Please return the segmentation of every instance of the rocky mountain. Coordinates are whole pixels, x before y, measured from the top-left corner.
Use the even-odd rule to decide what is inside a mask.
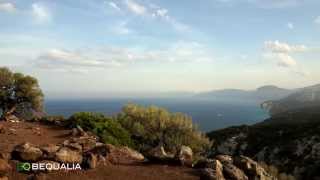
[[[271,113],[269,114],[277,114],[288,111],[303,108],[316,106],[320,105],[320,84],[312,86],[303,88],[296,90],[296,92],[286,97],[279,100],[275,100],[267,101],[262,104],[262,107],[266,109]]]
[[[208,136],[215,142],[212,151],[212,155],[220,154],[237,155],[244,155],[250,157],[259,162],[263,162],[270,165],[274,165],[280,172],[284,172],[288,174],[292,174],[295,178],[303,180],[306,179],[311,180],[320,178],[320,106],[312,106],[278,114],[260,123],[250,126],[242,126],[232,127],[208,133]]]
[[[273,100],[280,99],[286,97],[292,93],[296,91],[294,90],[285,89],[270,85],[267,86],[265,86],[255,89],[257,90],[247,90],[233,89],[229,89],[219,90],[201,93],[198,94],[194,97],[222,100],[252,100],[256,101],[261,102],[268,100]]]

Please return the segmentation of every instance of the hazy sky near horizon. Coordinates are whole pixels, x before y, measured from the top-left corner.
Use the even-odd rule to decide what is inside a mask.
[[[48,96],[87,95],[99,96],[109,94],[137,94],[176,91],[204,91],[214,89],[232,88],[253,89],[263,85],[271,84],[286,88],[301,87],[319,83],[320,75],[320,0],[185,0],[54,0],[0,0],[0,65],[4,66],[36,76],[45,92]]]

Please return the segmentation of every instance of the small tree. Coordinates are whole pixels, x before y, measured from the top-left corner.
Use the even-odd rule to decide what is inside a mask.
[[[37,79],[30,76],[19,73],[15,73],[11,71],[7,68],[0,68],[0,99],[1,119],[6,120],[9,116],[13,115],[20,116],[29,115],[33,115],[37,112],[43,112],[43,94],[39,86]]]

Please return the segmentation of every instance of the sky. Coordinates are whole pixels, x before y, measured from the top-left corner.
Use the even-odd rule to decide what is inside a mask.
[[[138,95],[167,92],[197,92],[228,88],[253,89],[265,85],[274,85],[286,88],[302,87],[319,83],[320,75],[320,0],[183,0],[178,1],[166,0],[37,0],[0,0],[0,65],[37,77],[45,94],[50,97],[77,96],[111,96]]]

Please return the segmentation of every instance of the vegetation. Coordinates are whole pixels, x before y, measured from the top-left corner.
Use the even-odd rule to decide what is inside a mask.
[[[256,160],[265,161],[266,163],[275,165],[279,170],[282,180],[290,176],[283,173],[284,172],[291,173],[298,172],[298,175],[307,179],[311,179],[319,176],[319,155],[315,152],[318,152],[318,143],[320,139],[320,120],[319,106],[315,106],[278,114],[260,123],[249,126],[230,127],[225,129],[209,132],[208,137],[216,143],[213,146],[213,151],[217,151],[217,148],[228,140],[233,139],[237,143],[233,152],[233,155],[241,154],[250,157],[255,157]],[[240,146],[244,144],[248,145],[244,148]],[[295,170],[299,168],[299,172]]]
[[[271,175],[275,177],[279,180],[296,180],[296,178],[292,175],[284,173],[280,173],[277,167],[276,167],[272,165],[268,165],[264,162],[260,162],[259,164]]]
[[[98,136],[100,137],[103,142],[108,143],[115,145],[120,145],[133,146],[133,142],[131,140],[129,133],[115,120],[111,118],[104,116],[103,114],[86,112],[80,112],[71,116],[69,120],[71,124],[72,127],[81,126],[84,130],[93,132]]]
[[[188,116],[180,113],[170,113],[165,109],[154,106],[146,107],[141,106],[133,104],[128,104],[123,108],[122,112],[116,117],[122,126],[130,132],[132,137],[138,146],[139,149],[143,151],[143,150],[160,145],[164,146],[164,148],[172,152],[176,151],[181,145],[186,145],[192,148],[196,152],[200,152],[205,150],[209,147],[210,143],[209,139],[197,129],[197,127],[192,123],[192,119]]]
[[[39,112],[42,112],[43,108],[43,94],[39,86],[37,79],[30,76],[19,73],[15,73],[11,71],[7,68],[0,68],[0,99],[1,119],[7,119],[10,115],[14,115],[19,116],[25,118],[30,118]]]

